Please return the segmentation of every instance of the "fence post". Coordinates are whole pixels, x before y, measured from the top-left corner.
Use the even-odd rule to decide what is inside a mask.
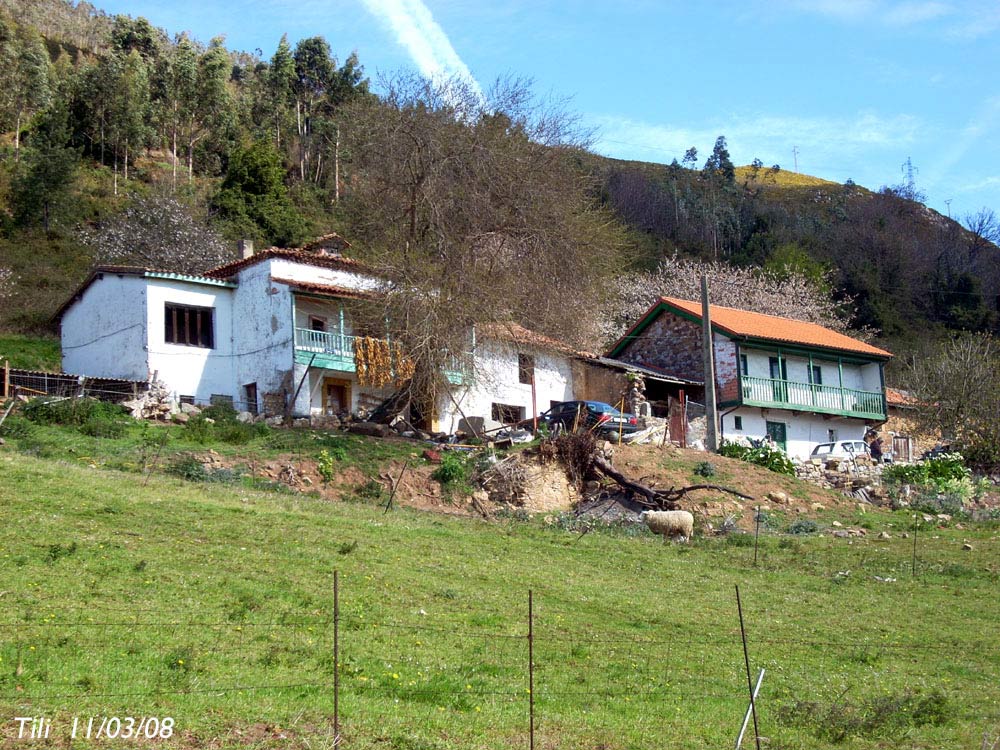
[[[747,681],[750,697],[750,705],[753,718],[755,737],[756,750],[760,750],[760,737],[757,717],[756,713],[755,694],[749,661],[747,643],[739,589],[739,585],[736,585],[736,594],[740,624],[742,642],[746,669]]]
[[[754,549],[754,556],[753,563],[755,567],[757,566],[758,556],[758,546],[760,523],[760,507],[759,504],[756,508],[755,517],[755,526]]]
[[[533,592],[529,588],[528,595],[528,642],[529,662],[528,666],[529,670],[529,746],[530,750],[534,750],[534,730],[535,726],[534,713],[534,687],[533,636]]]
[[[911,566],[911,573],[914,578],[916,575],[917,547],[917,538],[919,526],[919,514],[914,514],[913,537],[913,542]]]
[[[339,571],[334,570],[334,615],[333,619],[334,631],[334,744],[334,748],[338,748],[341,743],[339,715],[339,607]]]
[[[9,360],[5,358],[4,367],[4,377],[3,396],[5,400],[9,397],[10,393],[10,369]]]

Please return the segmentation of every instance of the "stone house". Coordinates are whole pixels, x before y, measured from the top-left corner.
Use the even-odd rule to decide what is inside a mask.
[[[720,434],[724,440],[770,438],[793,457],[805,459],[818,443],[863,438],[869,428],[886,422],[887,413],[883,365],[893,356],[884,350],[813,323],[712,305],[710,310]],[[666,375],[704,381],[701,303],[665,297],[656,302],[609,351],[609,357],[647,367]]]

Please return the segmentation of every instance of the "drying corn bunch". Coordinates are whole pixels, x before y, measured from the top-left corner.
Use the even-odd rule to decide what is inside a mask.
[[[391,343],[385,340],[371,337],[358,337],[354,343],[354,354],[357,377],[360,385],[380,388],[392,383],[400,386],[412,377],[414,370],[414,365],[411,359],[406,356],[398,342]]]

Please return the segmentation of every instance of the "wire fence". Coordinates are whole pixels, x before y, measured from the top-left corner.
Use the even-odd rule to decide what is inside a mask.
[[[735,736],[748,701],[746,672],[765,667],[769,676],[758,700],[766,720],[774,721],[773,703],[831,691],[844,695],[853,683],[876,689],[905,686],[940,687],[959,674],[967,691],[996,684],[1000,674],[1000,643],[985,637],[956,642],[921,641],[870,633],[831,638],[756,630],[752,606],[745,610],[750,624],[745,642],[734,610],[728,622],[686,622],[682,611],[673,623],[649,624],[648,632],[629,635],[599,622],[568,625],[559,605],[526,591],[522,612],[441,612],[435,616],[407,611],[392,617],[372,618],[337,587],[326,609],[257,616],[253,602],[248,609],[170,617],[159,610],[124,607],[114,616],[75,617],[41,603],[7,606],[0,631],[0,704],[71,710],[84,707],[111,711],[143,701],[143,710],[178,706],[178,699],[187,696],[189,711],[217,712],[229,702],[250,702],[276,722],[288,717],[287,705],[328,718],[336,747],[378,736],[402,736],[418,727],[422,731],[505,738],[523,746],[576,747],[574,724],[594,736],[620,730],[624,721],[634,747],[658,746],[664,732],[691,731],[678,707],[710,704],[713,717],[729,717],[721,734]],[[750,664],[744,667],[743,644],[748,648]]]

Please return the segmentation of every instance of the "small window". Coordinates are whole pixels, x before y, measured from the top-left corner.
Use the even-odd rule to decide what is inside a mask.
[[[820,365],[811,365],[809,368],[809,382],[813,385],[822,385],[822,370]]]
[[[740,372],[742,376],[749,376],[748,367],[748,362],[747,355],[741,353],[740,358]]]
[[[734,416],[734,429],[739,431],[743,430],[743,424],[741,416]]]
[[[195,405],[195,397],[192,395],[179,395],[179,403],[184,404]]]
[[[506,424],[510,424],[522,421],[525,417],[525,411],[524,407],[497,403],[492,403],[492,417],[494,421]]]
[[[518,369],[519,383],[524,384],[531,384],[534,380],[535,359],[532,355],[518,354]]]
[[[214,348],[213,319],[214,308],[184,306],[167,303],[165,307],[165,342],[169,343],[207,348]]]
[[[225,406],[234,407],[234,400],[232,396],[219,394],[212,394],[210,397],[210,404],[213,406],[223,405]]]
[[[317,316],[309,316],[309,326],[312,331],[325,332],[327,331],[327,320],[325,317]]]
[[[828,442],[835,443],[838,439],[838,431],[835,429],[828,429]]]

